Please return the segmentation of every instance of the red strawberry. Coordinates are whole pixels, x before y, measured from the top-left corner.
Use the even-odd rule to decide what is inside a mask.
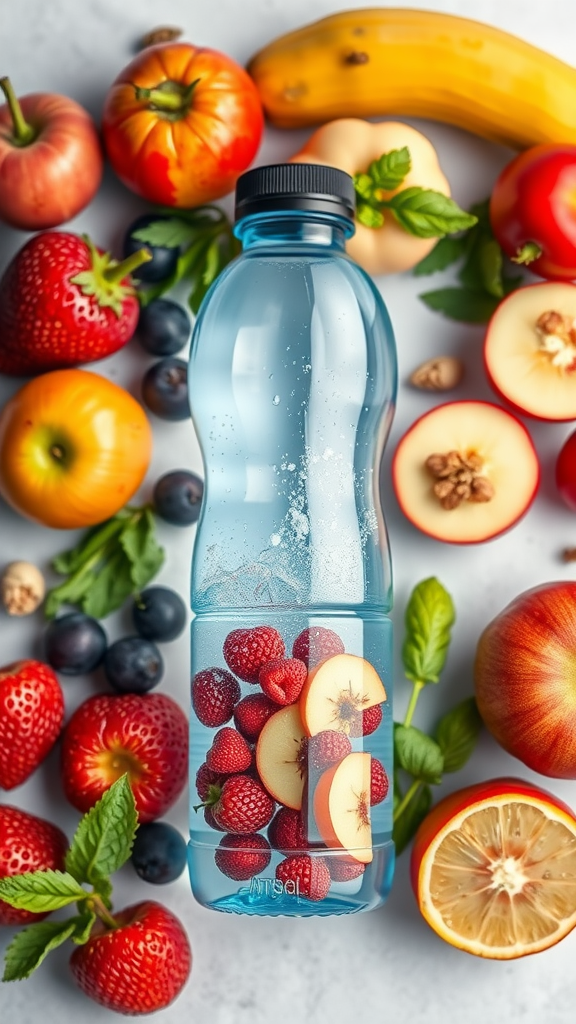
[[[225,778],[224,774],[213,770],[204,762],[199,768],[196,774],[196,779],[195,779],[198,796],[204,801],[208,799],[210,787],[219,787],[220,789]]]
[[[321,626],[315,626],[304,629],[299,635],[294,642],[292,650],[293,657],[301,660],[310,668],[326,658],[345,652],[345,647],[340,637],[333,631]]]
[[[206,764],[212,771],[227,775],[234,773],[240,773],[248,769],[252,762],[252,753],[245,739],[234,729],[230,727],[224,727],[215,734],[212,745],[206,753]]]
[[[372,756],[371,761],[370,803],[371,806],[381,803],[386,797],[389,789],[389,780],[386,772],[381,762]]]
[[[228,666],[234,674],[246,682],[255,683],[259,682],[259,670],[267,662],[283,656],[285,652],[285,645],[278,631],[271,626],[263,625],[247,629],[238,629],[231,632],[226,638],[223,648],[224,657]]]
[[[329,872],[324,859],[307,855],[291,856],[279,863],[276,869],[276,876],[284,885],[287,892],[286,883],[291,881],[294,885],[293,893],[302,896],[314,901],[321,901],[326,897],[330,888],[331,880]]]
[[[64,870],[64,859],[68,844],[67,838],[61,830],[46,820],[9,805],[0,805],[0,879],[32,871],[53,869]],[[48,915],[13,908],[0,899],[0,925],[15,925],[26,924],[41,920]]]
[[[306,666],[302,661],[294,658],[278,658],[268,662],[260,669],[259,678],[260,684],[264,693],[277,704],[286,706],[294,703],[298,700],[308,674]]]
[[[215,853],[215,862],[221,872],[236,881],[247,880],[263,871],[270,862],[271,856],[270,847],[266,839],[262,835],[256,834],[238,835],[226,834],[222,839]]]
[[[377,704],[364,710],[362,715],[363,723],[363,734],[364,736],[372,734],[379,726],[382,720],[382,710],[381,705]]]
[[[308,754],[309,764],[319,771],[338,763],[352,751],[352,746],[347,735],[341,732],[333,730],[325,730],[309,738],[308,743]]]
[[[87,699],[72,716],[63,733],[61,774],[65,793],[72,804],[82,812],[86,812],[123,773],[128,773],[141,823],[163,815],[179,796],[187,781],[188,761],[188,725],[186,717],[174,700],[163,694],[98,695]]]
[[[302,852],[310,848],[301,812],[287,807],[281,807],[274,816],[268,828],[268,838],[273,849],[277,850],[287,856],[296,851]]]
[[[211,828],[218,831],[222,832],[227,831],[217,823],[214,817],[212,809],[210,806],[204,806],[204,818],[207,825]]]
[[[118,350],[131,338],[137,325],[139,305],[129,274],[150,256],[135,254],[120,264],[83,237],[70,233],[49,231],[37,234],[24,245],[12,260],[0,281],[0,373],[22,376],[99,360]]]
[[[278,710],[278,706],[263,693],[253,693],[242,699],[236,706],[234,710],[234,720],[236,727],[248,742],[255,743],[266,721]]]
[[[100,920],[95,924],[90,938],[86,944],[77,947],[70,959],[71,969],[77,983],[84,993],[108,1009],[126,1015],[148,1014],[167,1006],[176,998],[190,975],[192,955],[186,932],[178,919],[168,909],[153,901],[145,901],[127,908],[113,916],[119,927],[110,930]]]
[[[219,727],[229,721],[240,698],[241,694],[240,686],[237,680],[228,671],[218,668],[210,668],[197,673],[192,680],[192,706],[200,722],[208,727]]]
[[[331,879],[338,882],[345,882],[358,877],[365,872],[365,865],[359,862],[343,856],[332,856],[325,859],[327,864]]]
[[[60,732],[64,715],[64,702],[62,690],[55,674],[49,666],[35,660],[23,660],[0,669],[0,788],[8,790],[20,785],[26,780],[50,752]]]
[[[274,813],[275,803],[260,783],[246,775],[231,775],[224,783],[219,799],[212,805],[212,813],[218,825],[228,831],[239,834],[249,834],[258,831],[269,823]]]

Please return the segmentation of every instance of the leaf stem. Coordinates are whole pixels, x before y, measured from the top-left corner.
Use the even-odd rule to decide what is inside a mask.
[[[393,816],[393,822],[395,823],[401,816],[418,791],[422,784],[421,780],[417,779],[414,779],[406,793],[395,810]]]
[[[86,901],[86,907],[98,916],[108,928],[116,930],[121,926],[118,923],[109,912],[101,898],[97,893],[93,893]]]
[[[408,728],[411,725],[417,702],[420,693],[426,684],[424,680],[414,680],[412,691],[409,703],[404,720],[403,725]]]

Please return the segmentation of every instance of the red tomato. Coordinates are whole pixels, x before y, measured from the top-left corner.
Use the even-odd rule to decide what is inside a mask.
[[[151,202],[178,207],[191,207],[208,203],[232,191],[239,176],[251,163],[258,150],[263,130],[263,113],[256,86],[244,70],[229,57],[216,51],[183,43],[165,43],[146,48],[122,71],[111,88],[105,104],[102,127],[107,154],[116,173],[128,187]]]
[[[495,184],[490,203],[490,216],[494,233],[502,248],[509,257],[527,265],[532,272],[546,279],[571,281],[576,278],[576,145],[543,144],[524,151],[506,166]]]

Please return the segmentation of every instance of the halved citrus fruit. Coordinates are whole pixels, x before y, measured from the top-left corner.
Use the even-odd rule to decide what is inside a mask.
[[[576,926],[576,818],[568,806],[553,795],[519,779],[501,778],[468,787],[448,796],[434,807],[418,830],[413,848],[411,865],[412,883],[421,913],[437,934],[454,946],[478,956],[496,959],[515,959],[553,946]]]

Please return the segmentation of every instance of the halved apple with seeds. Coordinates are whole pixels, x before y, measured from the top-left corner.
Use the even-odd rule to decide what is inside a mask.
[[[396,496],[404,515],[422,532],[438,540],[455,543],[478,543],[500,535],[514,525],[528,509],[537,492],[539,480],[539,465],[537,455],[527,429],[514,415],[491,403],[480,401],[458,401],[438,406],[417,420],[400,440],[393,458],[392,475]]]
[[[499,304],[488,325],[484,348],[484,361],[489,380],[496,393],[521,413],[547,421],[563,421],[576,419],[576,286],[569,283],[547,282],[526,286],[515,291]]]
[[[322,773],[315,790],[313,803],[315,820],[322,839],[330,849],[344,849],[354,860],[365,864],[371,862],[373,857],[370,815],[370,795],[371,755],[366,752],[348,754],[338,765]]]
[[[302,804],[304,783],[307,771],[307,738],[301,719],[298,705],[294,704],[280,710],[272,715],[266,722],[259,735],[256,750],[256,766],[261,780],[272,797],[285,806],[300,811]]]
[[[313,668],[309,673],[300,696],[300,710],[303,726],[309,737],[326,730],[336,730],[354,736],[362,736],[362,711],[387,700],[384,686],[378,674],[372,665],[361,657],[349,654],[339,654],[326,659]]]

